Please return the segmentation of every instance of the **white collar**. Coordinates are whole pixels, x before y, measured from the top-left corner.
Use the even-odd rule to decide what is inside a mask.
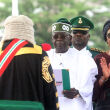
[[[70,53],[72,48],[69,48],[66,52],[62,53],[56,53],[54,48],[54,53],[57,55],[61,56],[62,55],[66,55]]]
[[[92,55],[88,49],[87,51],[86,47],[82,48],[84,49],[78,50],[77,49],[73,47],[72,50],[73,48],[74,53],[81,54],[87,54],[92,57]]]
[[[85,46],[83,49],[80,50],[77,50],[77,49],[73,47],[73,50],[77,52],[82,52],[87,50]]]

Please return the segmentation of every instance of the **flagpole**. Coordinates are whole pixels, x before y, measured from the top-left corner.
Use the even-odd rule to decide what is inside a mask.
[[[12,15],[15,16],[19,15],[18,4],[18,0],[12,0]]]

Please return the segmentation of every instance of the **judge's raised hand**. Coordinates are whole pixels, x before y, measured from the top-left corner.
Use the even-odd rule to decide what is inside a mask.
[[[63,93],[64,97],[71,99],[72,99],[78,96],[79,95],[79,91],[74,88],[69,89],[71,90],[63,90]]]
[[[108,66],[106,60],[103,56],[100,60],[100,64],[102,69],[103,75],[103,76],[105,79],[106,81],[110,76],[110,63]]]

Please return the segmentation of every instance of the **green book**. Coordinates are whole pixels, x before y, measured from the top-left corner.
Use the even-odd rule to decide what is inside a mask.
[[[53,70],[55,77],[56,84],[58,95],[58,96],[63,97],[62,91],[65,90],[70,90],[70,82],[69,71],[66,69],[55,69]]]
[[[63,83],[63,90],[70,90],[70,80],[69,71],[65,69],[62,69],[62,73]]]

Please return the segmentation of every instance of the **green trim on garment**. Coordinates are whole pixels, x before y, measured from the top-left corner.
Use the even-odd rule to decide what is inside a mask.
[[[0,110],[44,110],[44,109],[43,105],[39,102],[31,101],[20,101],[6,100],[0,100]]]

